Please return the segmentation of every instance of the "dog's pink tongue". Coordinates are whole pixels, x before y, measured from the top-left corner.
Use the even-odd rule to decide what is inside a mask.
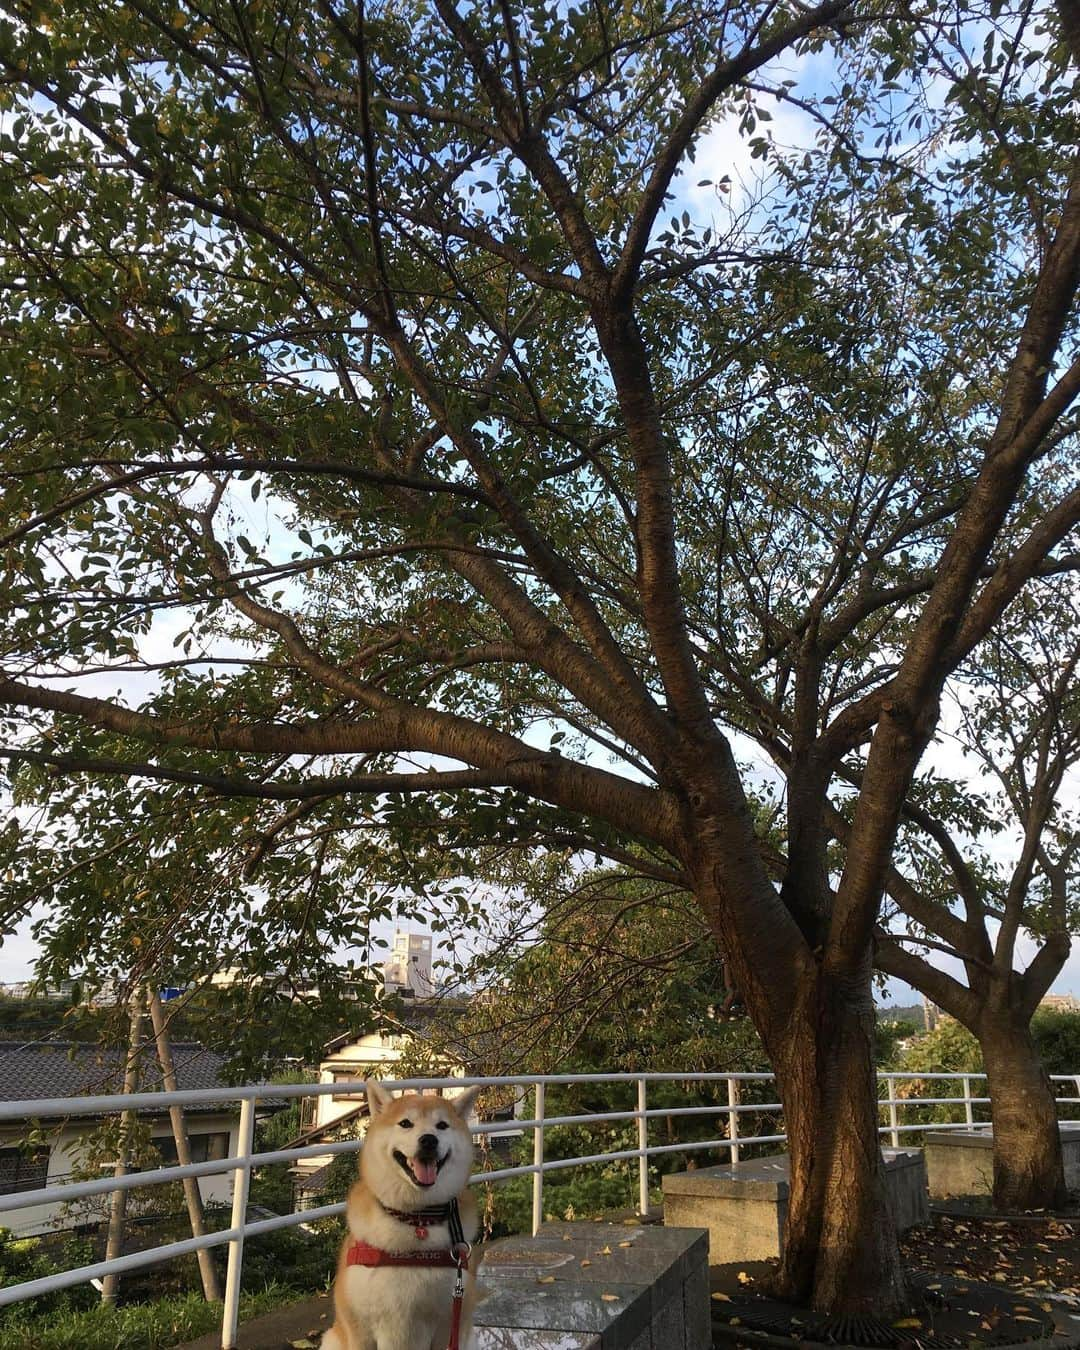
[[[422,1161],[415,1157],[412,1161],[412,1169],[417,1180],[422,1185],[431,1185],[435,1183],[438,1173],[437,1165],[435,1161],[430,1162]]]

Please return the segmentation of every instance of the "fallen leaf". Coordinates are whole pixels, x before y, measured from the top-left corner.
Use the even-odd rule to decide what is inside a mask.
[[[919,1328],[923,1325],[921,1319],[914,1317],[908,1317],[892,1322],[893,1328]]]
[[[714,1301],[730,1302],[731,1300],[730,1296],[722,1292],[712,1292],[711,1297]]]
[[[591,1261],[588,1259],[582,1259],[580,1263],[581,1267],[587,1267],[591,1266]]]
[[[738,1271],[737,1276],[738,1282],[745,1285],[751,1283],[751,1277],[744,1271]]]
[[[612,1254],[612,1248],[608,1245],[606,1245],[596,1254],[601,1255],[608,1255]]]
[[[601,1293],[601,1299],[604,1301],[619,1301],[619,1296],[613,1293],[603,1292],[605,1293]]]
[[[537,1278],[537,1284],[549,1284],[555,1282],[555,1277],[551,1274],[546,1276],[541,1276]]]
[[[619,1248],[629,1248],[634,1245],[632,1241],[626,1240],[618,1243]]]

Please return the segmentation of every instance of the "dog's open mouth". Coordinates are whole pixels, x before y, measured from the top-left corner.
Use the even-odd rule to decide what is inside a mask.
[[[449,1157],[449,1153],[440,1159],[427,1160],[416,1157],[410,1159],[398,1150],[393,1150],[394,1159],[416,1185],[426,1188],[435,1184],[439,1173]]]

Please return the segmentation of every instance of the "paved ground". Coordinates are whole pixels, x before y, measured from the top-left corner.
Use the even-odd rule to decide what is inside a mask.
[[[332,1304],[325,1294],[267,1314],[241,1325],[238,1340],[240,1350],[305,1350],[318,1345],[321,1335],[332,1319]],[[220,1333],[214,1332],[188,1344],[179,1350],[220,1350]]]
[[[1013,1222],[989,1219],[938,1216],[930,1226],[912,1231],[903,1241],[904,1260],[910,1269],[960,1280],[984,1281],[1024,1293],[1040,1304],[1080,1308],[1080,1220],[1030,1219]],[[330,1300],[324,1295],[266,1315],[240,1327],[239,1350],[313,1350],[331,1318]],[[181,1350],[219,1350],[220,1338],[216,1333],[184,1346]],[[769,1268],[763,1263],[744,1268],[751,1278],[763,1276]],[[743,1283],[732,1267],[733,1294]]]

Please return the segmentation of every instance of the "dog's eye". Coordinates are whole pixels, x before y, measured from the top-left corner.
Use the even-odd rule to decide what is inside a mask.
[[[441,1120],[437,1122],[436,1127],[439,1130],[444,1130],[449,1128],[449,1122]]]
[[[411,1129],[413,1123],[408,1119],[406,1118],[399,1121],[399,1127],[407,1129]]]

